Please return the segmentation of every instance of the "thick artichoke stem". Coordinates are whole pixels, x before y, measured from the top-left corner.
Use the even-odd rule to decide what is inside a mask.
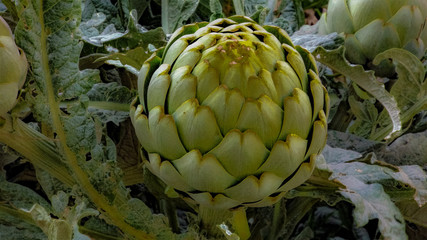
[[[199,206],[199,215],[200,223],[203,229],[206,230],[208,236],[213,237],[219,237],[225,235],[220,231],[219,224],[227,224],[231,221],[233,232],[237,234],[241,240],[245,240],[249,239],[250,235],[250,231],[246,215],[246,208],[242,207],[237,209],[230,210],[226,209],[219,209],[213,208],[206,206]]]
[[[173,232],[178,233],[179,233],[179,228],[178,217],[176,212],[176,208],[174,203],[165,199],[161,199],[160,202],[160,208],[161,208],[163,213],[167,216],[169,221],[169,225],[172,229]]]
[[[223,235],[218,226],[219,225],[223,223],[227,224],[227,221],[232,217],[232,213],[230,210],[226,209],[217,209],[206,206],[200,205],[199,208],[199,213],[198,215],[200,224],[202,229],[206,231],[207,235],[211,237],[218,237],[223,236]]]
[[[247,219],[246,214],[246,208],[244,208],[242,207],[232,211],[233,213],[233,217],[232,221],[233,223],[233,227],[239,236],[241,240],[245,240],[249,239],[250,235],[251,235]]]
[[[275,204],[274,205],[274,210],[273,214],[272,225],[270,233],[268,239],[271,240],[276,239],[276,236],[278,232],[280,218],[283,213],[282,214],[281,207],[281,201],[279,201]]]

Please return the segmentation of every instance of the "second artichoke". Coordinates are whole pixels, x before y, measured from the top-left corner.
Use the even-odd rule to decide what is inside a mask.
[[[319,27],[319,33],[324,34],[336,32],[345,34],[346,57],[353,63],[358,64],[366,64],[372,61],[376,55],[388,49],[395,48],[402,48],[408,50],[419,58],[424,56],[427,46],[427,0],[422,0],[329,0],[327,13],[322,15]]]
[[[27,60],[24,52],[16,46],[12,32],[10,28],[4,19],[0,16],[0,115],[4,114],[13,108],[17,101],[17,95],[19,90],[25,82],[27,70]]]

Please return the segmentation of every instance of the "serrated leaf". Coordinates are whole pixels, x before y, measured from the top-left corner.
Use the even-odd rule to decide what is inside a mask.
[[[209,6],[211,13],[212,13],[210,17],[210,21],[212,21],[216,19],[225,17],[222,10],[222,6],[220,1],[218,0],[209,0]],[[202,2],[201,3],[202,5]]]
[[[37,98],[33,99],[28,99],[36,106],[32,109],[44,119],[48,119],[49,109],[45,107],[48,105],[47,90],[51,88],[56,99],[59,100],[71,99],[87,92],[95,82],[99,81],[98,71],[89,69],[79,72],[78,63],[79,55],[83,45],[78,39],[69,36],[77,36],[76,28],[80,20],[80,15],[76,6],[77,2],[68,0],[70,1],[56,1],[46,2],[44,6],[49,10],[40,15],[38,11],[42,10],[37,1],[21,1],[17,8],[20,15],[20,20],[15,31],[16,42],[25,51],[32,70],[30,77],[36,80]],[[47,86],[45,79],[52,79],[52,86]],[[57,19],[54,21],[44,21],[44,19]],[[49,62],[50,66],[45,65]],[[57,17],[59,13],[61,18]]]
[[[138,47],[128,51],[124,53],[113,53],[99,58],[94,61],[94,63],[104,62],[117,67],[124,68],[135,75],[138,76],[140,68],[147,58],[151,56],[153,52],[143,49],[142,47]]]
[[[66,192],[70,191],[71,187],[72,186],[68,186],[54,177],[46,171],[39,167],[35,166],[37,179],[41,186],[44,192],[50,200],[57,192],[62,191],[66,191]],[[56,211],[55,208],[54,211]]]
[[[348,177],[340,179],[340,180],[347,188],[340,191],[340,193],[351,201],[355,206],[353,213],[354,219],[358,227],[366,225],[370,219],[378,219],[378,227],[380,231],[385,239],[397,239],[395,240],[407,239],[407,236],[405,232],[405,222],[403,217],[398,208],[393,203],[388,195],[384,192],[383,187],[379,184],[367,184],[363,182],[355,177]]]
[[[416,191],[411,194],[414,199],[421,205],[425,204],[427,195],[427,182],[426,180],[427,176],[420,167],[416,165],[406,166],[395,166],[379,161],[372,155],[363,160],[369,163],[361,162],[354,162],[335,164],[330,164],[328,165],[332,172],[331,178],[335,178],[340,181],[341,178],[349,177],[352,176],[366,183],[374,183],[372,182],[380,183],[387,187],[396,191],[400,190],[405,191],[404,184]],[[401,198],[407,198],[403,194]]]
[[[338,182],[342,185],[340,193],[355,205],[354,216],[358,226],[362,226],[372,219],[378,218],[379,222],[379,229],[385,238],[396,239],[405,239],[404,231],[405,227],[403,218],[393,201],[407,201],[412,199],[422,206],[426,204],[427,190],[427,175],[418,165],[406,166],[394,166],[377,160],[372,153],[363,159],[350,161],[337,161],[336,156],[341,156],[338,154],[329,154],[325,162],[320,161],[317,165],[318,169],[324,172],[330,172],[331,176],[325,176],[332,180]],[[348,160],[346,155],[339,157]]]
[[[363,103],[358,101],[352,96],[350,96],[349,99],[349,103],[352,110],[352,111],[357,118],[369,123],[374,124],[376,121],[378,117],[378,112],[373,103],[369,101],[364,101]]]
[[[272,24],[279,27],[284,29],[290,36],[296,31],[304,24],[304,20],[300,18],[301,14],[297,12],[302,9],[298,9],[295,5],[295,1],[290,0],[280,1],[280,4],[277,9],[276,1],[268,1],[268,5],[266,5],[270,10],[270,11],[266,18],[266,24]],[[276,11],[280,14],[278,16],[274,16]]]
[[[49,203],[42,197],[31,189],[27,187],[14,183],[9,182],[5,180],[1,173],[0,178],[0,202],[9,204],[16,208],[27,210],[31,209],[34,204],[36,203],[42,206],[50,211],[52,211]]]
[[[378,158],[383,160],[389,163],[400,166],[403,165],[418,165],[427,170],[427,148],[424,146],[427,146],[427,131],[422,132],[414,133],[408,133],[398,138],[392,143],[388,146],[381,149],[376,149],[375,152]]]
[[[244,4],[244,11],[248,17],[256,13],[260,7],[267,8],[268,6],[268,1],[266,0],[246,0]],[[271,10],[270,8],[269,10]]]
[[[404,216],[407,221],[408,219],[408,221],[424,227],[427,228],[427,204],[425,204],[421,207],[420,208],[419,204],[414,201],[402,201],[404,202],[399,202],[396,204]]]
[[[401,111],[401,116],[402,124],[408,123],[414,116],[422,111],[427,109],[427,78],[425,75],[425,71],[422,62],[414,55],[406,50],[394,48],[378,54],[374,60],[374,64],[377,64],[383,60],[388,59],[392,59],[396,66],[396,71],[399,77],[390,90],[391,95],[393,95]],[[375,134],[378,135],[385,131],[389,131],[388,123],[390,122],[386,112],[382,112],[380,117],[382,125],[388,126],[382,131]]]
[[[150,44],[157,48],[164,46],[166,43],[166,37],[162,29],[158,28],[148,31],[138,24],[137,15],[136,11],[131,11],[129,15],[129,19],[126,32],[120,32],[113,28],[108,28],[98,35],[88,36],[83,36],[83,38],[89,45],[85,46],[84,52],[88,54],[96,52],[109,53],[127,52],[128,50],[140,47],[148,51]]]
[[[329,164],[330,163],[341,163],[356,159],[361,157],[362,155],[358,152],[344,149],[340,148],[335,148],[331,147],[327,144],[322,152],[322,154]]]
[[[29,239],[36,240],[44,240],[48,238],[39,227],[35,223],[32,219],[30,214],[23,210],[6,207],[0,204],[0,239],[15,240]]]
[[[422,168],[416,165],[408,165],[404,166],[398,166],[399,172],[391,172],[389,173],[394,179],[406,184],[415,190],[414,200],[417,202],[420,207],[427,203],[427,177],[426,173],[422,169]]]
[[[162,0],[162,27],[166,34],[171,34],[180,27],[184,25],[184,24],[195,12],[199,3],[199,0]]]
[[[401,131],[402,125],[400,118],[400,110],[394,97],[385,89],[383,85],[376,80],[373,71],[365,71],[361,65],[352,65],[347,62],[344,56],[344,48],[342,47],[336,50],[327,51],[321,47],[319,47],[312,53],[318,61],[326,65],[332,69],[346,76],[372,95],[382,104],[387,111],[392,122],[391,130],[380,136],[376,136],[373,140],[381,140],[384,138],[389,138],[393,135]]]
[[[78,151],[87,152],[94,148],[96,143],[95,126],[94,122],[88,119],[88,114],[81,114],[83,115],[78,115],[64,119],[64,127],[65,133],[70,137],[67,137],[67,142],[73,151],[78,152]]]
[[[328,135],[327,144],[331,147],[336,148],[340,148],[355,151],[363,154],[369,152],[380,149],[386,145],[380,142],[372,141],[353,134],[332,130],[328,130]]]
[[[114,5],[108,0],[97,1],[91,0],[85,0],[82,13],[82,22],[79,28],[85,36],[90,36],[99,35],[106,27],[110,25],[119,30],[124,30],[125,24],[120,16],[120,7]]]
[[[355,99],[354,96],[349,96],[348,101],[349,105],[352,112],[356,118],[354,122],[349,126],[348,130],[349,132],[368,139],[371,139],[372,134],[375,132],[375,127],[377,126],[378,118],[378,111],[374,104],[375,100],[371,98],[360,102]]]
[[[343,36],[336,33],[332,33],[327,35],[320,35],[313,32],[314,31],[309,29],[314,27],[308,25],[303,27],[292,35],[291,39],[294,45],[298,45],[306,49],[312,53],[316,48],[320,46],[327,50],[336,49],[344,44],[344,40]]]
[[[155,237],[155,239],[163,240],[174,239],[175,237],[168,227],[165,224],[166,219],[165,216],[159,215],[152,215],[150,209],[140,200],[135,198],[131,198],[126,204],[122,205],[121,209],[127,217],[125,219],[133,225],[134,224],[148,232],[152,233]],[[150,222],[150,224],[140,224],[145,221]]]
[[[97,116],[99,120],[103,123],[112,122],[117,125],[129,118],[129,107],[132,100],[135,97],[136,93],[131,91],[124,86],[122,86],[115,82],[111,83],[102,83],[93,85],[92,89],[87,93],[88,98],[89,96],[88,110],[91,114]]]

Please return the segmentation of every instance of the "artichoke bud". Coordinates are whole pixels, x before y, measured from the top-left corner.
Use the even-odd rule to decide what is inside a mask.
[[[14,107],[19,89],[21,88],[25,81],[27,70],[27,62],[25,54],[21,49],[16,46],[11,30],[5,21],[1,16],[0,19],[0,115],[4,114]]]
[[[330,0],[328,4],[328,9],[326,13],[322,15],[319,25],[319,34],[328,34],[333,32],[344,33],[345,37],[346,56],[349,61],[356,64],[370,65],[377,54],[392,48],[402,48],[410,52],[420,58],[424,55],[427,49],[427,1],[421,0],[398,1],[394,0]],[[387,76],[392,75],[394,71],[388,74],[376,74]],[[384,65],[373,69],[391,67]]]
[[[329,105],[329,97],[319,78],[314,58],[306,50],[294,46],[286,32],[275,26],[260,26],[247,17],[235,16],[210,22],[196,23],[182,27],[174,33],[166,47],[158,51],[143,64],[138,80],[138,98],[133,101],[130,115],[137,136],[147,155],[146,167],[189,201],[214,208],[233,208],[239,206],[258,207],[270,205],[277,201],[288,191],[302,184],[311,176],[316,158],[326,144],[327,120]]]

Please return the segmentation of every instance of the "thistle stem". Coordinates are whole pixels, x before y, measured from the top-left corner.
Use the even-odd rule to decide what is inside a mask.
[[[278,232],[278,228],[281,215],[283,215],[282,211],[281,210],[281,201],[278,201],[274,206],[273,214],[272,225],[271,230],[269,236],[269,240],[277,239],[276,238],[276,236]]]
[[[245,240],[249,239],[250,235],[251,235],[247,219],[246,213],[246,209],[242,207],[232,211],[233,215],[232,224],[234,229],[239,236],[241,240]]]
[[[205,230],[208,236],[217,237],[221,236],[222,234],[218,226],[219,225],[226,222],[232,217],[232,213],[230,210],[226,209],[218,209],[207,206],[200,205],[198,215],[200,224],[203,230]]]
[[[175,205],[174,203],[165,199],[161,199],[160,202],[160,208],[164,215],[166,215],[169,221],[169,225],[172,229],[173,232],[178,233],[179,233],[179,225],[178,218]]]

